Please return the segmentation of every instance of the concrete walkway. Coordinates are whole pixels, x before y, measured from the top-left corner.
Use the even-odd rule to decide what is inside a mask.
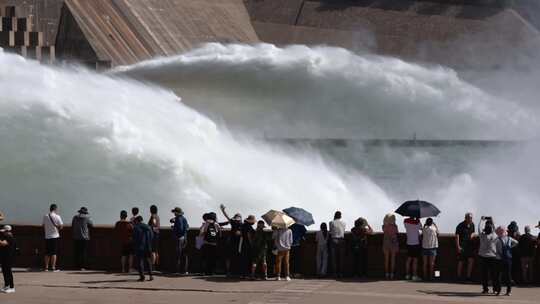
[[[17,294],[0,294],[0,304],[65,303],[81,304],[86,303],[189,303],[203,304],[208,303],[235,303],[258,304],[272,303],[276,304],[311,303],[309,304],[356,303],[363,302],[372,304],[383,303],[412,303],[418,304],[437,303],[507,303],[536,304],[540,295],[540,288],[515,288],[512,297],[479,295],[480,286],[440,283],[417,283],[401,281],[373,281],[369,282],[353,281],[315,280],[294,280],[290,282],[262,281],[237,281],[219,277],[173,277],[159,274],[153,282],[137,282],[137,275],[112,274],[100,272],[76,272],[66,271],[57,273],[33,272],[17,272],[15,275]]]

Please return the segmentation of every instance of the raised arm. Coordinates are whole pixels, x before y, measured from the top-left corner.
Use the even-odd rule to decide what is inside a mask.
[[[480,235],[484,229],[486,221],[484,217],[481,217],[481,219],[478,226],[478,234]]]
[[[225,205],[221,204],[220,207],[220,209],[225,217],[230,223],[231,219],[227,213],[225,209],[226,209]]]

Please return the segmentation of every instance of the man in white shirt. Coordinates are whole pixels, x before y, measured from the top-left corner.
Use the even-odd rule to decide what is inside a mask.
[[[411,279],[417,282],[420,278],[418,276],[418,260],[421,254],[420,236],[420,232],[422,228],[421,224],[419,219],[415,218],[408,218],[404,220],[407,237],[407,252],[408,250],[406,265],[406,280]]]
[[[45,253],[44,262],[44,271],[48,271],[50,265],[50,270],[54,271],[54,272],[58,271],[56,268],[58,245],[60,235],[60,231],[63,227],[63,223],[61,217],[57,214],[58,208],[56,204],[51,204],[50,208],[50,212],[43,217],[43,224],[45,236],[46,249]]]
[[[340,277],[343,275],[343,271],[345,254],[345,241],[344,237],[346,228],[346,224],[341,219],[342,216],[340,211],[336,211],[334,216],[334,220],[329,223],[330,244],[331,262],[332,268],[336,277]]]

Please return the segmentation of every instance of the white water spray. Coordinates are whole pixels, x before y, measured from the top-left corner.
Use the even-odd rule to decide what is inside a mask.
[[[167,215],[172,206],[181,206],[193,224],[197,225],[203,212],[217,209],[220,203],[225,203],[232,211],[260,215],[272,208],[278,209],[296,205],[313,211],[318,220],[325,220],[337,209],[347,210],[349,221],[355,216],[367,213],[383,213],[393,206],[382,190],[366,177],[332,168],[317,155],[283,150],[231,134],[208,119],[183,105],[178,97],[169,91],[135,82],[97,74],[82,69],[62,70],[43,66],[14,55],[0,53],[0,90],[3,94],[0,103],[0,156],[0,183],[3,189],[0,193],[0,207],[12,221],[39,224],[40,215],[47,211],[49,202],[56,201],[64,215],[70,216],[82,205],[88,206],[97,223],[113,223],[119,211],[133,206],[146,207],[154,203],[161,207],[162,213]]]

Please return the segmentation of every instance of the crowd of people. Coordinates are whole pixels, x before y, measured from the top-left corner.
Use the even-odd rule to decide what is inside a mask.
[[[266,233],[267,223],[251,215],[244,218],[238,212],[230,217],[224,205],[219,207],[226,221],[219,222],[215,212],[205,213],[194,245],[203,262],[202,268],[205,275],[215,275],[217,260],[223,259],[227,276],[248,279],[269,279],[267,253],[271,252],[275,256],[274,271],[275,280],[289,280],[298,273],[301,262],[300,250],[307,231],[306,227],[297,223],[278,227],[271,224],[272,234]],[[489,293],[488,283],[492,283],[492,292],[498,296],[501,292],[501,284],[506,286],[506,296],[511,294],[513,281],[512,273],[520,273],[519,281],[526,284],[533,281],[534,261],[540,239],[532,235],[530,226],[524,227],[524,233],[520,234],[518,225],[514,222],[507,226],[496,226],[492,217],[482,217],[476,232],[472,213],[467,213],[463,222],[458,224],[455,231],[455,248],[458,261],[456,274],[460,280],[472,282],[475,260],[480,260],[482,292]],[[332,222],[320,224],[320,230],[316,232],[316,272],[319,277],[326,277],[330,273],[338,279],[345,273],[345,255],[352,252],[354,264],[353,275],[360,277],[368,277],[368,240],[374,230],[365,218],[358,218],[350,230],[350,239],[344,240],[348,225],[343,221],[341,211],[336,211]],[[139,271],[139,281],[146,281],[145,271],[149,280],[153,280],[154,268],[160,264],[159,248],[161,223],[157,206],[151,205],[149,219],[145,222],[138,207],[132,208],[130,219],[127,211],[122,210],[114,229],[119,246],[121,272]],[[409,217],[404,220],[407,256],[405,264],[405,279],[414,281],[431,280],[439,275],[435,268],[439,245],[439,230],[433,218],[427,218],[422,225],[419,218]],[[57,259],[60,232],[64,225],[56,204],[52,204],[42,223],[45,241],[44,271],[58,272]],[[93,222],[86,207],[81,207],[72,220],[74,267],[83,270],[87,267],[88,243]],[[395,214],[387,214],[382,223],[383,241],[381,250],[384,257],[384,277],[389,280],[396,279],[396,258],[400,250],[399,232]],[[170,220],[175,246],[176,273],[187,274],[188,268],[186,254],[189,225],[182,208],[176,207],[170,211],[174,215]],[[15,293],[12,268],[16,245],[11,226],[5,225],[0,231],[0,259],[5,285],[1,292]],[[231,231],[225,235],[222,229],[227,225]]]

